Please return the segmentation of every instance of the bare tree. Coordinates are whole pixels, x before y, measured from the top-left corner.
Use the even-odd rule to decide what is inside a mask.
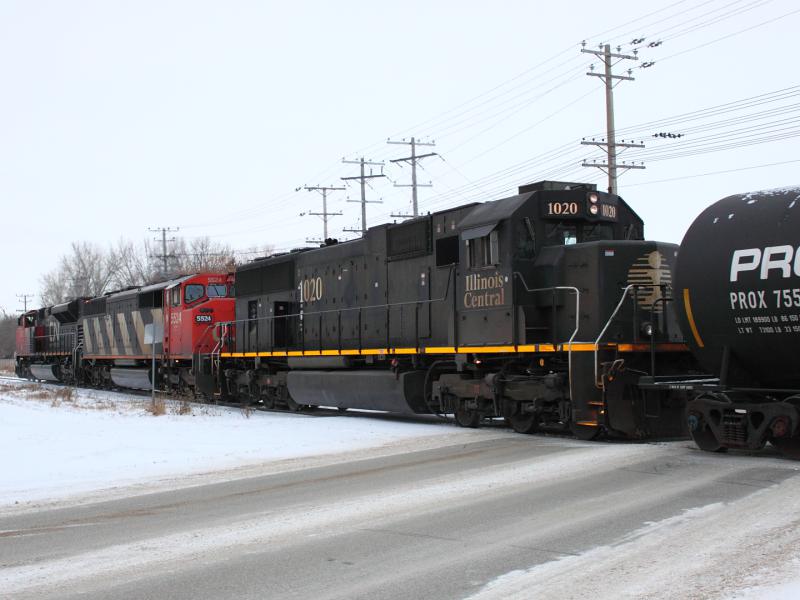
[[[7,313],[4,309],[0,309],[0,358],[11,358],[14,354],[16,342],[15,337],[17,322],[17,317],[11,313]]]
[[[131,241],[120,238],[115,246],[110,249],[111,259],[114,265],[114,270],[112,278],[112,287],[117,288],[146,285],[152,283],[158,279],[159,265],[154,254],[150,240],[145,239],[140,246]]]
[[[47,306],[63,302],[73,298],[99,296],[109,289],[112,282],[115,269],[115,264],[110,254],[99,247],[88,242],[72,242],[71,247],[71,252],[67,255],[62,256],[56,269],[44,275],[41,280],[42,286],[40,294],[43,305]]]
[[[175,242],[173,254],[175,255],[176,263],[175,274],[186,274],[202,272],[215,272],[224,273],[228,271],[233,263],[234,253],[229,245],[213,241],[208,237],[191,238],[188,242],[184,238],[180,238]]]

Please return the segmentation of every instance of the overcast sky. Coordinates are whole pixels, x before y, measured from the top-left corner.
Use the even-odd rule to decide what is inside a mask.
[[[321,210],[320,195],[293,189],[304,184],[342,185],[341,177],[357,175],[357,166],[341,164],[342,157],[384,160],[405,156],[409,148],[384,142],[414,136],[435,142],[438,155],[421,162],[420,181],[434,184],[419,191],[422,211],[510,196],[519,185],[542,179],[595,182],[605,189],[605,176],[599,170],[579,167],[584,158],[602,158],[602,151],[580,144],[580,138],[604,136],[605,108],[602,80],[585,75],[595,57],[579,52],[584,39],[592,50],[607,41],[628,55],[637,47],[640,61],[621,60],[614,72],[631,68],[635,81],[621,81],[615,89],[618,137],[645,141],[645,150],[627,150],[619,159],[645,162],[646,170],[630,170],[620,178],[620,193],[644,219],[647,238],[678,243],[692,219],[706,206],[731,193],[798,184],[800,111],[796,40],[800,6],[788,0],[718,0],[630,2],[434,1],[377,2],[269,1],[39,2],[6,0],[0,4],[0,184],[4,217],[1,307],[11,312],[21,307],[15,294],[40,292],[40,278],[77,239],[106,245],[122,238],[143,240],[149,227],[179,227],[183,237],[208,236],[239,249],[266,244],[289,249],[323,233],[320,219],[300,213]],[[384,203],[368,205],[368,226],[388,220],[390,213],[410,211],[409,183],[410,170],[390,165],[368,194]],[[331,234],[342,239],[341,229],[359,227],[358,190],[332,194],[329,209],[345,212],[331,221]],[[684,134],[679,138],[652,138],[655,133]]]

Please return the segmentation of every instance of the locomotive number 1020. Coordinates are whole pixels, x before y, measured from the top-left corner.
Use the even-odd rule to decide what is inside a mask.
[[[300,287],[301,294],[303,302],[309,303],[317,301],[322,298],[323,286],[321,277],[314,277],[302,280]]]
[[[567,215],[579,215],[579,204],[576,202],[547,202],[547,214],[556,216]]]

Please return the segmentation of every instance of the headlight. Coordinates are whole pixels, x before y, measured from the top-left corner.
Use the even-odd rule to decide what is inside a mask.
[[[589,201],[593,204],[597,203],[599,199],[598,194],[595,192],[590,192],[588,196]]]
[[[589,212],[593,215],[597,215],[599,211],[598,206],[594,204],[591,204],[589,208]]]

